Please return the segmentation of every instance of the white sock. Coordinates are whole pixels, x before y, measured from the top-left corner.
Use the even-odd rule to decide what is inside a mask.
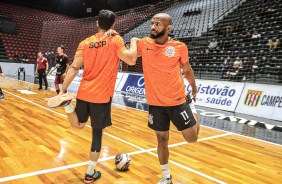
[[[94,174],[94,170],[96,165],[97,165],[97,162],[89,160],[88,171],[87,169],[87,174],[92,175]]]
[[[65,108],[65,110],[66,113],[70,113],[74,112],[75,109],[71,103],[63,108]]]
[[[169,163],[166,164],[162,165],[161,166],[161,167],[164,179],[165,178],[170,178],[170,172],[169,167]]]

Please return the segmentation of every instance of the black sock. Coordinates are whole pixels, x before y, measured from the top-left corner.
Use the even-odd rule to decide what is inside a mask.
[[[60,90],[56,90],[57,94],[57,96],[60,92]]]

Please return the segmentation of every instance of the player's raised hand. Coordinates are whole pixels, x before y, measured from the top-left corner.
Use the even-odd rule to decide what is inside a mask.
[[[109,29],[108,31],[104,33],[105,37],[109,36],[107,37],[111,38],[112,36],[119,35],[119,33],[112,29]]]

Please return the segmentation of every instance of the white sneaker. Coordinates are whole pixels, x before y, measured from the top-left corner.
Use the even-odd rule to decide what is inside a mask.
[[[172,176],[170,174],[170,178],[164,178],[164,177],[156,184],[173,184],[172,180]]]

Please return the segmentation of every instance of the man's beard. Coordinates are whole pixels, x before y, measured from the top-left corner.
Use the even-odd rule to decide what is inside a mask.
[[[158,33],[156,34],[158,35],[151,34],[151,38],[154,39],[160,38],[161,37],[165,35],[166,31],[167,30],[163,29],[164,30]]]

